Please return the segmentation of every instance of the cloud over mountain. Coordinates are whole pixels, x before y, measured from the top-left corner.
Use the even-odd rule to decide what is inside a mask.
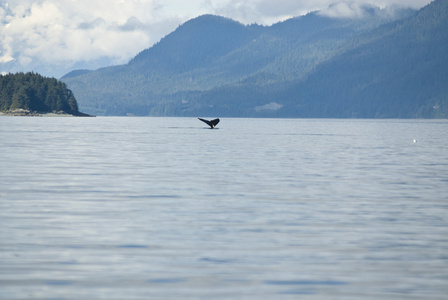
[[[311,11],[324,10],[328,10],[328,16],[337,17],[352,17],[361,11],[360,7],[370,4],[376,6],[383,8],[387,6],[394,6],[407,7],[415,9],[420,8],[432,1],[428,0],[350,0],[346,1],[342,0],[280,0],[276,1],[268,0],[208,0],[203,3],[211,11],[216,14],[231,18],[245,24],[254,23],[269,25],[275,22],[296,16],[303,15]]]
[[[160,7],[153,1],[142,1],[136,0],[122,1],[118,0],[100,1],[79,0],[75,1],[43,0],[34,1],[26,0],[16,0],[13,4],[0,2],[0,14],[2,21],[0,32],[0,62],[7,65],[5,69],[9,67],[10,71],[21,69],[35,70],[50,74],[54,68],[59,69],[55,73],[62,76],[69,68],[81,65],[92,68],[104,65],[125,63],[136,53],[156,42],[162,37],[165,27],[169,30],[180,21],[174,18],[158,18],[157,14]],[[46,65],[52,67],[48,70],[41,67]]]
[[[0,0],[0,72],[35,71],[45,75],[59,77],[71,70],[84,68],[93,69],[110,65],[125,63],[136,54],[142,50],[149,47],[178,26],[189,19],[205,13],[217,14],[237,20],[245,24],[255,23],[268,25],[293,16],[302,15],[310,11],[329,7],[335,0],[280,0],[276,1],[266,0],[193,0],[189,1],[179,0],[107,0]],[[401,5],[419,8],[431,0],[353,0],[347,4],[336,4],[328,11],[328,15],[336,16],[351,13],[361,4],[374,1],[376,5]]]

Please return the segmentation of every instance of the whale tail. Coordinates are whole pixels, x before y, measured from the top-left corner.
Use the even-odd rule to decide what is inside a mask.
[[[197,118],[200,120],[205,123],[211,127],[211,129],[215,128],[215,127],[220,121],[220,119],[219,118],[212,120],[208,121],[210,120],[201,119],[203,118]]]

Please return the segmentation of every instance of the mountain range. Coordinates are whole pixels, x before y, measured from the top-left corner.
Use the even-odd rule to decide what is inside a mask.
[[[418,11],[406,9],[382,9],[365,5],[362,18],[332,18],[317,11],[269,26],[245,25],[229,19],[212,15],[204,15],[186,22],[153,46],[140,52],[127,64],[94,70],[75,70],[61,78],[75,94],[80,109],[90,114],[105,115],[176,116],[269,117],[386,118],[448,118],[448,0],[436,0]]]

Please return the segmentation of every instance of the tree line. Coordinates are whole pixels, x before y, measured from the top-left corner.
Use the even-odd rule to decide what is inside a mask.
[[[39,112],[62,112],[70,114],[78,114],[78,104],[72,91],[67,88],[66,84],[54,78],[48,78],[33,72],[20,73],[0,75],[0,111],[9,111],[17,109],[24,109]]]

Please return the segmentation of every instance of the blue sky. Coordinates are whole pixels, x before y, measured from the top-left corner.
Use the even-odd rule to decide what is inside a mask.
[[[245,24],[257,23],[267,25],[316,10],[323,10],[336,17],[356,17],[359,5],[370,3],[384,8],[395,5],[407,7],[419,8],[427,4],[432,0],[352,0],[345,2],[334,0],[167,0],[8,0],[0,0],[0,73],[36,71],[46,76],[60,77],[71,70],[83,68],[94,69],[105,66],[125,63],[139,52],[151,46],[187,20],[207,13],[220,15],[231,18]],[[330,7],[335,2],[339,3]]]

